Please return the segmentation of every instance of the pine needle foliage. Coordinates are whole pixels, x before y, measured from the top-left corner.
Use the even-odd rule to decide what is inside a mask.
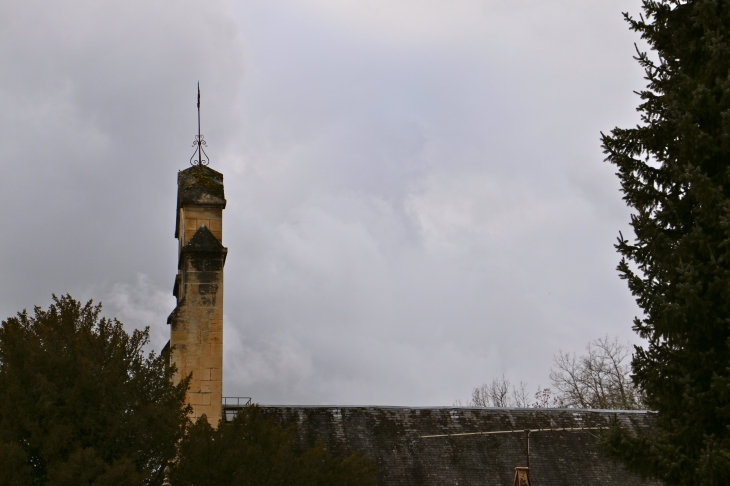
[[[601,139],[608,160],[617,167],[624,200],[632,209],[631,223],[636,237],[631,241],[620,235],[617,248],[622,257],[618,269],[644,314],[634,320],[634,329],[648,344],[636,348],[632,364],[633,378],[643,392],[646,405],[656,412],[656,432],[634,438],[617,427],[604,437],[604,449],[621,460],[633,471],[662,480],[668,485],[730,485],[730,251],[730,0],[643,0],[640,18],[624,14],[629,24],[650,47],[650,53],[638,52],[636,58],[646,73],[647,88],[639,93],[641,123],[632,129],[617,128]]]
[[[25,311],[1,323],[0,330],[0,486],[56,485],[61,486],[159,485],[162,481],[162,469],[176,454],[176,444],[184,435],[188,410],[184,403],[188,382],[184,380],[176,386],[172,382],[173,369],[168,368],[165,357],[152,353],[145,356],[142,350],[149,342],[148,330],[126,333],[121,323],[114,319],[100,318],[101,305],[83,304],[66,295],[59,298],[55,296],[48,311],[36,306],[33,316]]]
[[[296,439],[296,425],[284,427],[262,416],[260,408],[254,405],[246,408],[231,422],[221,422],[216,430],[212,428],[204,416],[190,427],[180,446],[180,457],[172,472],[171,482],[176,486],[374,486],[376,482],[374,462],[358,453],[342,458],[333,456],[319,440],[309,449],[300,448]]]

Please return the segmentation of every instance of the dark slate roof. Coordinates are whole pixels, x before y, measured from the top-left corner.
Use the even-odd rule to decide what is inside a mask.
[[[346,455],[358,451],[375,459],[379,470],[378,485],[478,485],[511,486],[516,466],[526,466],[525,433],[428,438],[421,437],[427,435],[529,429],[550,429],[551,419],[556,428],[598,427],[607,425],[611,417],[616,417],[625,425],[635,430],[651,428],[652,415],[646,412],[569,409],[512,409],[449,407],[444,408],[295,406],[261,406],[263,413],[285,424],[296,422],[300,446],[310,446],[319,438],[333,454]],[[645,482],[604,457],[597,449],[597,430],[569,431],[549,431],[530,433],[530,475],[533,486],[655,485],[659,483]]]

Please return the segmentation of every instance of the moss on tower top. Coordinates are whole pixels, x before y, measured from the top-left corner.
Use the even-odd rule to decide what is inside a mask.
[[[223,175],[220,173],[206,166],[196,165],[178,173],[178,208],[190,205],[195,206],[209,206],[225,208],[226,202],[224,195]]]

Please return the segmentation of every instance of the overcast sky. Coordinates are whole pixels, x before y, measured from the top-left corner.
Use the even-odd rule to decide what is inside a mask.
[[[229,250],[225,273],[225,345],[224,396],[247,396],[266,404],[343,404],[449,405],[469,397],[472,388],[501,375],[527,382],[530,390],[547,385],[552,358],[559,350],[580,352],[589,340],[606,335],[637,343],[630,322],[638,310],[615,269],[619,259],[612,246],[619,231],[627,232],[629,213],[621,199],[613,167],[604,162],[598,132],[638,123],[636,90],[644,85],[640,68],[632,58],[637,38],[622,19],[621,11],[639,12],[639,0],[205,0],[6,0],[0,3],[0,273],[0,315],[5,318],[24,308],[48,307],[53,293],[103,301],[106,315],[119,317],[128,328],[150,326],[154,347],[161,348],[170,336],[165,317],[174,309],[176,171],[188,168],[196,126],[196,82],[202,88],[202,123],[212,167],[225,175],[224,244]]]

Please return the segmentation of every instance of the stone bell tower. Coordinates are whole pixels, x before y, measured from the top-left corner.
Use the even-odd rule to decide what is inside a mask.
[[[223,269],[228,249],[222,246],[222,212],[226,205],[222,174],[203,165],[195,165],[178,173],[178,187],[176,237],[179,241],[178,273],[175,280],[173,293],[177,299],[177,306],[168,319],[171,329],[170,344],[171,348],[170,361],[177,366],[176,382],[192,373],[187,400],[193,409],[193,419],[206,415],[211,425],[216,426],[221,417],[222,390],[223,284]]]
[[[174,379],[178,383],[182,378],[192,375],[186,401],[193,407],[193,419],[206,415],[210,424],[216,428],[221,417],[222,400],[223,342],[223,269],[228,249],[222,246],[222,212],[226,205],[224,194],[223,175],[207,166],[209,161],[202,147],[207,145],[200,133],[200,90],[198,86],[198,134],[195,139],[196,152],[191,159],[191,167],[178,173],[177,211],[175,236],[178,240],[178,271],[172,292],[177,299],[177,306],[167,319],[171,329],[169,360],[178,369]]]

